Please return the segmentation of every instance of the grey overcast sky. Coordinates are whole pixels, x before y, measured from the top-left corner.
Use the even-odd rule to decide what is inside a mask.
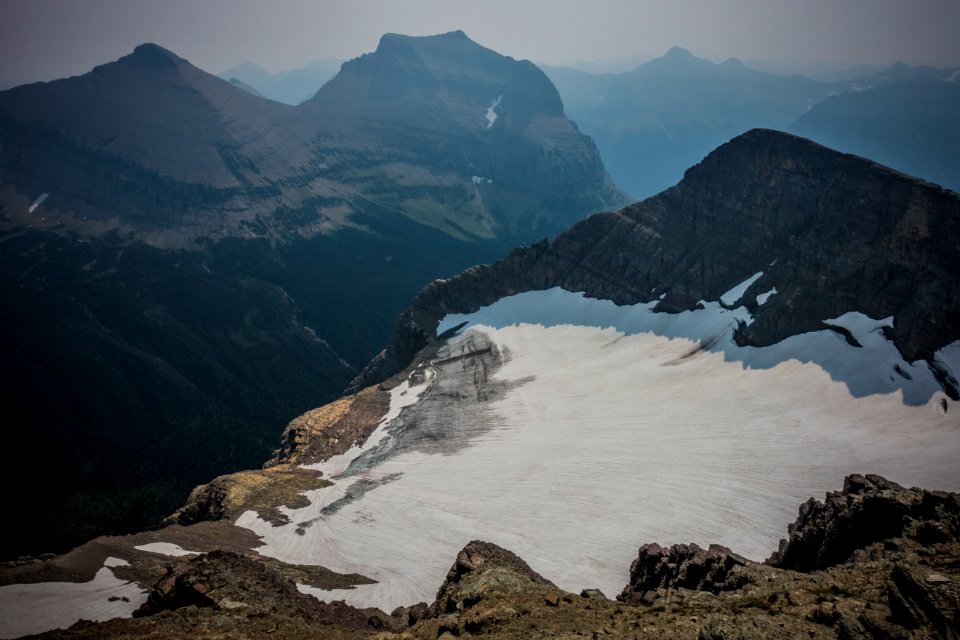
[[[0,0],[0,87],[78,74],[130,52],[137,45],[151,40],[214,74],[247,59],[274,71],[297,67],[319,58],[350,58],[374,49],[382,33],[390,32],[423,35],[462,29],[476,41],[505,55],[551,63],[618,58],[636,54],[659,55],[675,43],[715,62],[730,57],[807,66],[825,64],[836,67],[861,63],[888,64],[899,59],[912,64],[960,66],[960,0],[675,0],[665,1],[623,0],[241,0]]]

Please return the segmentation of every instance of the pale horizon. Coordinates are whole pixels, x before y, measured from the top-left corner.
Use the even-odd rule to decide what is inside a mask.
[[[682,46],[697,56],[718,62],[732,57],[802,70],[830,70],[865,64],[887,66],[899,60],[910,65],[960,66],[960,41],[954,33],[960,22],[960,4],[952,0],[925,0],[918,3],[899,0],[812,0],[803,4],[763,0],[679,0],[671,3],[616,0],[587,3],[577,0],[534,0],[522,3],[493,0],[480,4],[443,0],[418,0],[402,3],[385,0],[360,0],[346,4],[327,1],[287,0],[270,4],[253,0],[190,2],[183,0],[86,0],[0,0],[0,88],[82,74],[129,53],[139,44],[153,41],[211,73],[219,73],[243,62],[252,62],[272,72],[295,69],[320,59],[350,59],[375,49],[383,34],[431,35],[460,29],[479,44],[515,58],[556,66],[659,57],[672,46]]]

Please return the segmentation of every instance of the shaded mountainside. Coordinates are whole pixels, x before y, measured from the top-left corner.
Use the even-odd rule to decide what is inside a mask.
[[[789,127],[789,131],[837,149],[864,156],[910,174],[922,177],[953,190],[960,190],[960,82],[948,82],[928,77],[908,79],[884,84],[865,90],[832,96],[819,103]]]
[[[0,93],[0,110],[9,119],[5,127],[22,126],[7,144],[25,143],[41,131],[59,134],[92,150],[98,150],[136,162],[147,170],[173,179],[222,189],[247,185],[264,186],[270,178],[292,171],[308,161],[307,150],[292,131],[282,126],[292,110],[284,105],[260,99],[198,69],[185,60],[157,45],[145,44],[115,62],[102,65],[84,75],[51,82],[26,85]],[[44,177],[55,185],[61,177],[51,171]],[[6,161],[16,167],[16,155]]]
[[[400,228],[386,237],[353,230],[273,247],[266,241],[223,240],[200,252],[165,251],[138,244],[115,243],[94,239],[80,243],[69,237],[38,232],[14,233],[0,240],[0,265],[10,284],[0,303],[5,350],[2,399],[12,415],[5,441],[10,450],[33,455],[11,459],[0,475],[13,484],[27,472],[33,480],[11,496],[11,510],[32,523],[9,548],[9,555],[63,549],[103,533],[118,533],[151,527],[178,506],[194,486],[224,472],[259,466],[275,447],[282,425],[307,410],[334,399],[383,341],[397,312],[434,273],[455,272],[475,259],[495,259],[498,249],[470,245],[431,230]]]
[[[43,633],[43,638],[177,638],[186,634],[201,638],[235,638],[266,634],[281,638],[443,638],[483,636],[504,638],[567,637],[742,639],[766,638],[953,639],[960,627],[959,494],[906,488],[876,476],[849,476],[841,490],[804,505],[780,550],[792,548],[802,530],[808,555],[831,559],[806,569],[752,562],[714,544],[707,551],[694,544],[642,545],[616,601],[588,585],[577,595],[559,588],[516,555],[495,544],[474,540],[461,549],[431,603],[418,603],[387,612],[355,608],[338,601],[320,602],[299,592],[295,583],[307,579],[282,563],[229,549],[195,555],[164,567],[150,561],[148,553],[137,552],[128,538],[104,539],[89,553],[114,555],[113,572],[144,585],[150,593],[131,618],[96,623],[80,621],[66,629]],[[47,576],[72,566],[64,559],[49,561]],[[33,572],[43,576],[43,565],[13,569],[23,578]],[[840,537],[851,542],[840,555],[829,550]],[[330,584],[350,576],[312,577]],[[810,514],[824,512],[831,515],[811,518]]]
[[[740,344],[769,345],[795,334],[825,328],[824,321],[855,310],[874,318],[894,317],[893,326],[887,333],[907,360],[927,359],[933,367],[934,352],[960,337],[960,278],[955,267],[960,244],[960,196],[937,186],[916,180],[856,156],[839,153],[789,134],[755,129],[722,146],[689,171],[676,187],[618,212],[596,214],[547,242],[516,250],[495,265],[474,267],[453,279],[436,281],[424,289],[397,322],[391,344],[350,387],[357,390],[403,369],[423,346],[434,340],[438,320],[448,313],[471,312],[508,295],[558,286],[623,305],[660,299],[657,310],[671,312],[696,308],[700,300],[718,300],[732,282],[741,282],[762,269],[762,274],[747,290],[743,299],[756,321],[739,327],[735,337]],[[956,398],[958,383],[939,371],[944,388]],[[779,293],[761,307],[753,299],[775,287]]]
[[[0,272],[8,286],[2,305],[4,401],[16,409],[15,427],[4,438],[11,450],[37,454],[28,467],[34,480],[16,494],[14,512],[37,527],[18,529],[7,556],[65,549],[98,533],[131,531],[156,523],[182,502],[191,487],[217,474],[258,464],[269,455],[281,426],[306,410],[332,400],[389,337],[389,324],[427,281],[499,257],[510,246],[556,232],[592,211],[624,202],[602,169],[595,147],[563,117],[555,90],[536,67],[493,53],[458,33],[426,38],[385,37],[378,51],[350,64],[334,88],[299,108],[262,99],[205,72],[160,46],[148,44],[83,76],[0,91]],[[353,85],[376,86],[385,73],[392,77],[391,97],[401,108],[370,114],[334,112],[358,98]],[[391,67],[398,40],[408,58],[446,64],[446,74],[421,64],[398,76]],[[4,469],[3,481],[14,482],[28,470],[25,457]],[[455,104],[459,118],[444,118],[436,102]],[[499,161],[520,157],[522,168]]]

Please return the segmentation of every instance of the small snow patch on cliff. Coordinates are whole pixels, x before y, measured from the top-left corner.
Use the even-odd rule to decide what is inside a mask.
[[[487,121],[487,129],[491,128],[497,119],[498,115],[495,110],[497,106],[498,107],[502,100],[502,95],[498,96],[498,97],[491,101],[490,105],[487,109],[485,116]]]

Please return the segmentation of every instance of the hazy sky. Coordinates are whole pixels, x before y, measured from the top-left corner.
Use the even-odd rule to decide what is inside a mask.
[[[556,63],[624,57],[634,54],[659,55],[675,43],[715,62],[729,57],[810,65],[823,62],[838,66],[860,63],[887,64],[899,59],[914,64],[960,66],[960,0],[675,0],[656,2],[636,0],[280,0],[267,2],[251,0],[0,0],[0,87],[82,73],[96,65],[120,57],[141,43],[152,40],[214,74],[247,59],[273,70],[297,67],[317,58],[350,58],[373,49],[385,31],[421,35],[461,29],[481,44],[513,57]]]

